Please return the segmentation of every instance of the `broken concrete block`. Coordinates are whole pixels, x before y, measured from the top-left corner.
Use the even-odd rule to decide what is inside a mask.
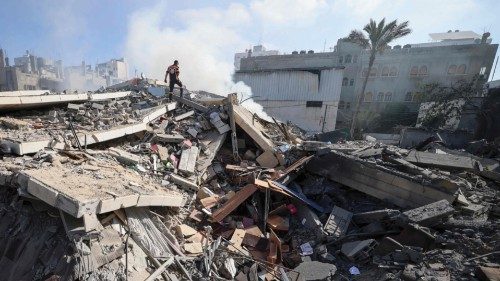
[[[199,190],[199,186],[192,182],[176,174],[170,174],[170,178],[172,181],[173,182],[181,186],[192,190],[197,191]]]
[[[169,152],[167,148],[163,146],[159,145],[157,145],[158,151],[158,155],[160,160],[163,161],[167,161],[169,158]]]
[[[92,103],[91,107],[99,110],[103,110],[105,109],[105,105],[100,104],[96,103]]]
[[[187,133],[189,133],[192,137],[196,138],[198,134],[198,131],[197,130],[193,128],[189,128],[187,131]]]
[[[179,236],[182,237],[189,237],[198,233],[196,230],[189,226],[185,224],[181,224],[176,226],[176,230]]]
[[[194,115],[195,112],[192,110],[187,112],[174,117],[174,121],[176,121],[176,122],[184,119],[193,115]]]
[[[400,250],[404,247],[402,244],[390,237],[386,236],[380,242],[375,248],[373,252],[373,254],[381,256],[384,256],[393,252],[396,250]]]
[[[174,193],[176,194],[166,195],[148,195],[140,194],[137,203],[136,207],[137,206],[139,207],[144,206],[165,206],[180,207],[184,205],[185,201],[184,197],[180,194],[178,193]]]
[[[330,263],[324,263],[316,261],[310,261],[306,262],[303,262],[293,270],[299,273],[301,278],[306,281],[332,280],[337,270],[336,266]]]
[[[197,242],[192,242],[194,243],[185,243],[183,246],[185,252],[192,254],[199,254],[203,252],[203,247],[201,243]]]
[[[194,173],[197,159],[198,159],[199,152],[199,148],[194,146],[190,148],[183,150],[181,154],[181,158],[179,163],[178,170],[182,172],[190,174]]]
[[[138,202],[139,195],[135,194],[131,194],[133,195],[128,195],[124,196],[108,198],[109,199],[102,199],[99,204],[98,211],[99,214],[110,212],[118,209],[131,207],[137,205],[137,200]]]
[[[178,134],[156,134],[154,138],[156,140],[160,142],[171,143],[179,143],[181,142],[185,139],[182,135]]]
[[[48,204],[52,206],[56,206],[57,202],[58,192],[55,190],[51,189],[44,184],[35,179],[31,178],[30,178],[27,183],[27,191],[32,195],[38,198]]]
[[[404,226],[403,231],[399,235],[392,237],[397,241],[404,245],[411,246],[419,247],[425,250],[428,250],[434,248],[435,244],[436,237],[430,232],[428,228],[421,226],[417,224],[413,224],[409,224]]]
[[[135,165],[140,163],[141,161],[141,157],[123,150],[113,147],[112,147],[108,149],[109,156],[110,155],[114,157],[120,162],[126,165]]]
[[[500,279],[500,268],[488,267],[483,266],[479,266],[476,271],[477,278],[481,281],[499,281]]]
[[[337,206],[335,206],[332,211],[324,227],[325,232],[334,237],[338,238],[342,236],[346,233],[350,223],[353,216],[353,213],[352,213]]]
[[[82,105],[77,104],[73,104],[69,103],[67,107],[68,110],[72,110],[76,111],[80,110],[81,106]]]
[[[272,168],[276,167],[279,163],[278,159],[275,157],[273,152],[269,151],[265,151],[265,152],[258,156],[256,159],[260,166],[267,168]]]
[[[15,129],[13,130],[20,129],[27,127],[29,124],[29,123],[22,120],[14,119],[16,118],[4,117],[0,117],[0,124],[10,129]]]
[[[356,241],[344,243],[341,248],[341,252],[350,260],[354,262],[358,262],[366,260],[370,257],[372,250],[377,246],[377,242],[373,239],[368,239],[366,240]]]
[[[440,222],[444,218],[452,214],[455,210],[447,200],[444,199],[439,201],[410,210],[403,212],[403,216],[407,218],[410,222],[419,224],[425,226],[431,226]]]

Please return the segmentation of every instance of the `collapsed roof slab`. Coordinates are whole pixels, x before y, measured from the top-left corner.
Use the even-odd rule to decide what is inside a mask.
[[[249,135],[258,145],[262,150],[267,151],[274,152],[274,145],[271,139],[267,138],[263,133],[265,129],[256,119],[255,121],[253,114],[242,106],[233,104],[233,109],[232,114],[234,115],[235,123]]]
[[[114,127],[108,130],[85,132],[78,132],[77,134],[79,141],[82,146],[90,145],[107,141],[148,130],[148,123],[154,120],[167,112],[166,106],[160,106],[155,108],[142,118],[142,122],[134,124],[122,125]],[[35,141],[20,141],[13,139],[6,138],[2,141],[10,146],[12,153],[19,155],[32,154],[47,147],[62,149],[64,148],[64,143],[55,143],[53,139],[51,138]]]
[[[165,188],[154,182],[118,165],[112,165],[108,163],[97,164],[93,165],[85,165],[70,167],[64,165],[44,167],[37,169],[25,170],[20,173],[18,182],[21,183],[20,190],[38,198],[46,203],[63,211],[75,217],[81,217],[85,214],[98,214],[110,212],[118,209],[136,206],[164,206],[179,207],[184,205],[185,199],[182,194]]]
[[[58,104],[63,104],[73,102],[98,101],[121,98],[131,95],[132,91],[123,92],[119,92],[91,94],[84,93],[78,94],[46,94],[48,91],[24,91],[18,93],[19,95],[15,96],[16,92],[7,92],[10,94],[3,94],[0,99],[0,110],[14,110],[36,108]]]
[[[42,95],[47,94],[50,92],[46,90],[24,90],[22,91],[10,91],[0,92],[0,97],[10,97],[29,96],[38,96]]]
[[[111,99],[115,99],[122,98],[130,96],[132,92],[130,91],[122,91],[124,92],[120,92],[100,93],[94,93],[88,94],[88,100],[91,101],[101,101]]]
[[[88,100],[88,94],[60,94],[46,95],[26,96],[22,96],[2,97],[0,100],[0,110],[15,110],[41,107],[50,105],[67,103],[72,102],[83,102]]]
[[[392,203],[403,208],[410,207],[418,207],[444,199],[450,202],[454,201],[456,197],[456,193],[460,186],[458,183],[446,178],[441,178],[431,181],[420,179],[410,175],[406,175],[400,172],[339,152],[332,151],[323,155],[315,157],[309,161],[306,167],[309,172],[323,176],[354,189],[372,196]]]

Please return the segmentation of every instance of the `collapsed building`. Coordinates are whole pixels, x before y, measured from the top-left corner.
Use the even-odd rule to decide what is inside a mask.
[[[0,99],[0,187],[0,274],[2,280],[369,280],[498,280],[499,231],[498,186],[500,182],[499,143],[482,141],[470,143],[466,150],[452,149],[443,139],[429,138],[409,147],[384,144],[372,139],[364,141],[321,142],[290,123],[268,122],[244,108],[234,94],[224,97],[204,92],[191,92],[184,99],[175,95],[172,103],[149,92],[156,87],[146,80],[135,79],[103,92],[64,94],[31,91],[4,93]]]

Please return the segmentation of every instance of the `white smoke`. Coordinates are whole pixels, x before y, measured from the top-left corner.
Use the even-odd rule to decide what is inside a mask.
[[[239,35],[238,28],[250,23],[250,16],[246,7],[240,4],[231,4],[225,9],[208,8],[196,10],[183,10],[171,13],[167,5],[163,3],[158,5],[140,10],[132,14],[128,20],[128,31],[126,43],[126,56],[132,66],[145,73],[147,77],[163,80],[166,69],[174,60],[178,60],[180,65],[180,79],[189,90],[203,90],[225,96],[230,93],[237,93],[245,98],[251,96],[251,89],[242,83],[235,84],[232,80],[233,64],[233,57],[236,50],[241,50],[250,45]],[[265,115],[263,107],[248,99],[243,105],[261,116]]]

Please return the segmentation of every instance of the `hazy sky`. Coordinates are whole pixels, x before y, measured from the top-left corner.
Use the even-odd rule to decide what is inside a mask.
[[[184,70],[184,78],[193,89],[200,88],[220,90],[222,84],[227,84],[232,67],[234,53],[261,42],[269,49],[276,49],[288,53],[294,50],[310,50],[321,51],[334,45],[337,39],[346,36],[352,28],[360,28],[372,18],[379,20],[384,17],[388,19],[409,20],[414,33],[396,42],[397,44],[429,42],[428,33],[445,32],[450,29],[472,30],[480,34],[489,30],[495,43],[499,43],[500,29],[498,18],[500,1],[478,0],[304,0],[199,1],[189,0],[180,1],[84,0],[78,1],[64,0],[2,0],[0,12],[0,47],[5,49],[10,57],[20,56],[28,49],[37,55],[63,59],[65,65],[79,64],[83,60],[92,64],[112,58],[125,56],[129,60],[130,68],[143,72],[150,77],[161,78],[165,68],[175,58],[179,59]],[[499,69],[495,79],[500,79]]]

